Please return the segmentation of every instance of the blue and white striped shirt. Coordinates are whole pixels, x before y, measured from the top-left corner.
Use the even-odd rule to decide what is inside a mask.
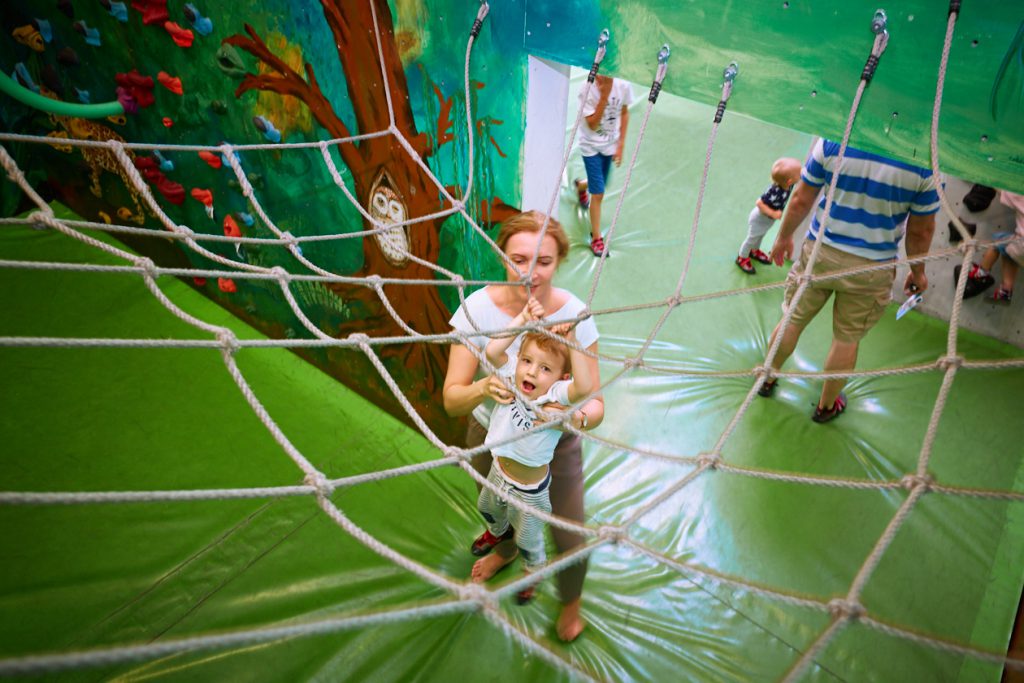
[[[838,180],[830,215],[825,226],[824,242],[837,249],[873,260],[889,260],[896,257],[898,245],[904,234],[904,223],[908,214],[927,215],[937,213],[939,200],[931,170],[856,149],[848,146]],[[840,144],[819,138],[801,173],[802,181],[814,188],[830,184]],[[827,193],[822,193],[808,232],[808,239],[818,239]]]

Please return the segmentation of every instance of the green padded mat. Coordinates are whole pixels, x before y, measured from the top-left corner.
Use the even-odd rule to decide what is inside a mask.
[[[274,500],[0,508],[0,657],[135,643],[314,620],[440,601],[444,594],[361,546],[319,512],[312,498]],[[0,348],[0,436],[4,443],[3,490],[140,490],[297,484],[302,476],[255,418],[213,349],[166,350]],[[528,608],[502,602],[501,610],[534,638],[596,679],[615,680],[758,681],[779,679],[826,626],[830,617],[706,578],[674,572],[623,547],[603,547],[592,558],[584,596],[585,634],[571,646],[558,643],[552,627],[557,605],[550,580]],[[707,472],[639,521],[633,537],[669,556],[765,586],[827,599],[842,596],[906,493],[840,490]],[[554,681],[566,678],[476,614],[435,618],[57,674],[58,680],[435,680]],[[915,508],[864,591],[863,602],[873,616],[920,632],[1004,651],[1022,585],[1020,505],[932,494]],[[929,373],[851,381],[849,410],[839,421],[821,426],[808,419],[820,385],[814,380],[786,380],[772,401],[757,400],[725,446],[724,459],[735,464],[822,475],[891,479],[913,471],[941,376]],[[658,107],[659,125],[651,126],[595,302],[597,309],[661,300],[673,292],[681,268],[711,119],[709,107],[666,98]],[[240,368],[283,431],[315,465],[334,478],[438,457],[426,441],[285,350],[245,350],[237,354]],[[3,269],[0,273],[4,304],[0,336],[204,338],[166,312],[135,276]],[[470,575],[469,541],[479,530],[471,480],[455,467],[340,490],[332,499],[353,521],[400,552],[461,581]],[[728,114],[717,144],[686,295],[779,280],[784,271],[770,267],[749,278],[731,264],[752,202],[763,189],[771,160],[783,153],[803,157],[808,137]],[[691,456],[712,447],[748,391],[753,379],[695,379],[637,369],[607,390],[607,418],[596,434],[617,443]],[[1020,490],[1019,398],[1024,372],[959,372],[935,445],[931,473],[942,483]],[[748,370],[762,361],[781,295],[776,291],[687,304],[673,313],[646,357],[651,364],[686,371]],[[997,681],[1001,670],[852,624],[819,655],[804,681]],[[585,449],[588,524],[619,523],[692,469],[590,442]],[[861,369],[921,363],[944,352],[946,325],[914,313],[896,323],[892,309],[862,345]],[[112,258],[54,232],[5,227],[0,232],[0,258],[112,263]],[[661,311],[643,310],[599,317],[602,353],[634,355]],[[584,295],[597,265],[582,240],[586,230],[566,193],[561,214],[575,241],[560,283]],[[159,285],[172,300],[204,321],[230,326],[243,338],[260,336],[181,282],[164,278]],[[786,369],[820,370],[830,331],[827,317],[812,324]],[[1019,356],[1021,351],[963,332],[959,349],[971,359]],[[605,203],[609,223],[625,173],[618,170]],[[672,159],[656,153],[671,141],[684,151]],[[606,379],[619,368],[609,361],[601,366]]]

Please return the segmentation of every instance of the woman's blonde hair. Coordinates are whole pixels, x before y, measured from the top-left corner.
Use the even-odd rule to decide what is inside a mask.
[[[546,217],[543,213],[536,211],[528,211],[516,215],[503,222],[495,243],[504,251],[508,241],[512,236],[524,232],[540,233]],[[549,219],[545,235],[555,239],[558,251],[558,257],[560,261],[567,257],[569,250],[569,241],[561,224],[554,218]]]

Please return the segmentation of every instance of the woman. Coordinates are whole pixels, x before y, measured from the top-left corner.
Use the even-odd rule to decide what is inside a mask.
[[[568,253],[569,243],[562,226],[554,219],[550,219],[542,241],[541,234],[545,215],[533,211],[515,215],[502,224],[496,243],[522,273],[527,273],[540,241],[540,249],[530,282],[530,293],[544,308],[546,320],[574,319],[585,307],[582,301],[566,290],[553,287],[551,281],[561,261]],[[483,444],[490,415],[496,401],[506,403],[513,398],[497,377],[484,374],[475,355],[463,345],[452,345],[443,392],[445,410],[452,416],[471,415],[465,446],[472,448]],[[482,352],[488,340],[476,331],[503,330],[523,309],[528,299],[526,287],[490,285],[468,296],[450,321],[455,329],[466,334]],[[581,438],[566,432],[560,439],[551,466],[550,496],[553,514],[582,524],[584,519]],[[585,627],[579,610],[587,563],[583,561],[557,574],[562,608],[556,624],[559,637],[567,641],[574,640]],[[517,551],[511,537],[497,538],[485,531],[473,544],[472,553],[486,557],[478,564],[474,579],[485,580],[516,558]],[[577,428],[592,429],[600,424],[604,415],[604,400],[597,396],[573,413],[572,422]],[[598,349],[596,325],[589,319],[577,324],[576,335],[580,345],[596,355]],[[585,536],[551,527],[558,553],[563,553],[585,543]],[[473,457],[472,466],[484,477],[491,468],[491,454],[485,452]],[[591,375],[600,385],[597,357],[587,359],[591,364]],[[506,274],[509,282],[518,282],[521,276],[509,266]],[[513,355],[518,352],[518,338],[507,353]]]

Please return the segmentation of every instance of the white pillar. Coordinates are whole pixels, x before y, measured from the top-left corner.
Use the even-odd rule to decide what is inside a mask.
[[[559,173],[564,152],[570,66],[528,56],[528,69],[527,104],[522,189],[522,209],[546,212],[551,202],[552,193],[556,192],[561,181]]]

